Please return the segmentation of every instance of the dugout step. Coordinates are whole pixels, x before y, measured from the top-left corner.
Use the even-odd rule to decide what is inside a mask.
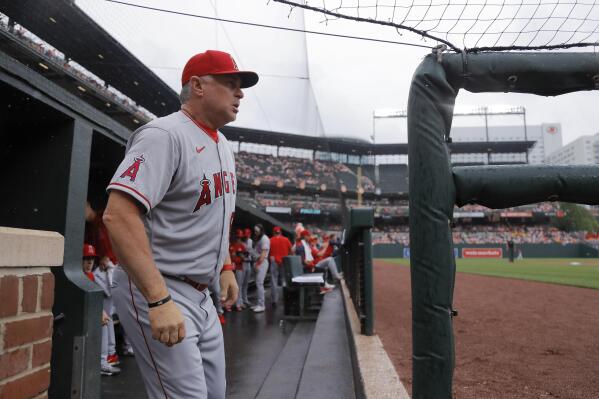
[[[295,399],[325,398],[332,399],[350,399],[356,397],[353,376],[353,369],[347,332],[342,294],[341,289],[337,288],[330,293],[325,295],[320,313],[317,320],[309,350],[306,359]]]
[[[298,323],[294,326],[285,346],[279,355],[257,396],[256,399],[289,398],[294,398],[298,387],[312,339],[316,323],[305,323]]]

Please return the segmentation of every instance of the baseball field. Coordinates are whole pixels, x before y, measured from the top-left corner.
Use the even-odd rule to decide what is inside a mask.
[[[456,346],[456,364],[454,378],[454,398],[599,398],[599,259],[526,259],[510,263],[504,259],[458,259],[454,298],[454,307],[459,312],[453,323]],[[375,261],[375,327],[406,388],[411,392],[411,300],[409,266],[407,259],[380,259]]]

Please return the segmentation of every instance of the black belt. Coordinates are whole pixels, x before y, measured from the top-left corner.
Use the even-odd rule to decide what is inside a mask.
[[[191,286],[195,289],[201,292],[208,288],[208,285],[197,282],[185,276],[176,276],[165,274],[162,275],[166,278],[181,281]]]

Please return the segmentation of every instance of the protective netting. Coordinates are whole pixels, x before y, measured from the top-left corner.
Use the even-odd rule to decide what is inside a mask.
[[[394,27],[400,35],[411,36],[408,32],[415,34],[413,42],[430,39],[446,45],[452,50],[469,52],[515,50],[535,50],[599,46],[599,0],[403,0],[275,0],[273,1],[322,13],[327,23],[338,18]]]

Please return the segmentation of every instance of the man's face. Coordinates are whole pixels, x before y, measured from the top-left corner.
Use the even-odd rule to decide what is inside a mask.
[[[83,259],[83,271],[86,272],[91,272],[93,268],[94,262],[94,258],[92,257],[86,257],[84,258]]]
[[[219,127],[225,125],[230,122],[234,121],[239,110],[240,102],[244,96],[243,92],[240,88],[241,80],[238,75],[214,75],[202,77],[202,87],[204,91],[204,100],[205,106],[211,117]]]

